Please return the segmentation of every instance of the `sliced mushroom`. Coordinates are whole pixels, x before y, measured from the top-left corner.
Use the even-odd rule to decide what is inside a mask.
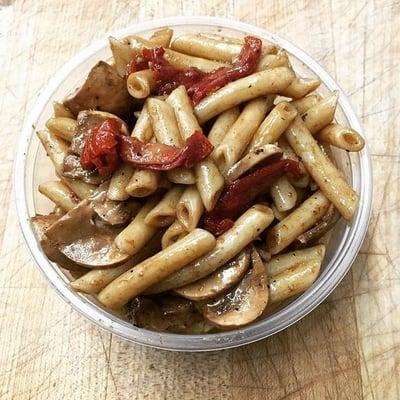
[[[267,144],[251,151],[229,169],[226,176],[228,183],[232,182],[261,163],[273,162],[281,158],[283,153],[281,149],[277,146],[272,144]]]
[[[167,331],[181,333],[195,333],[199,334],[208,332],[213,327],[206,323],[201,315],[191,301],[177,297],[167,296],[152,298],[139,297],[133,300],[127,307],[127,318],[135,325],[142,328],[158,331]]]
[[[222,328],[236,328],[250,323],[259,317],[267,306],[269,294],[268,293],[268,281],[266,269],[257,251],[253,248],[251,253],[252,267],[246,274],[238,286],[226,294],[212,301],[207,303],[201,307],[203,315],[210,323]]]
[[[127,90],[125,79],[119,76],[115,68],[103,61],[100,61],[92,68],[88,75],[84,84],[71,96],[64,100],[63,104],[75,115],[84,110],[98,110],[110,112],[120,116],[127,115],[133,103],[133,101]]]
[[[103,182],[105,178],[99,175],[97,171],[94,170],[90,171],[83,169],[83,168],[80,162],[80,157],[74,154],[67,154],[64,158],[63,163],[63,167],[62,176],[69,178],[78,179],[90,184],[98,185]]]
[[[250,264],[250,252],[246,249],[230,262],[207,277],[185,286],[181,288],[175,289],[176,293],[185,298],[198,301],[214,298],[227,290],[239,282],[247,270]]]
[[[132,214],[140,208],[140,203],[133,201],[118,201],[110,200],[107,196],[109,182],[104,182],[89,198],[89,199],[94,210],[100,218],[106,222],[111,225],[122,225],[128,221]]]
[[[39,240],[43,251],[49,259],[51,261],[57,263],[61,267],[68,270],[73,271],[82,271],[86,272],[88,271],[81,266],[72,261],[59,251],[46,235],[48,228],[59,220],[60,216],[58,215],[51,214],[49,215],[37,215],[31,218],[32,225]]]
[[[115,266],[127,260],[130,256],[120,251],[114,243],[115,237],[120,233],[123,228],[111,226],[103,222],[97,215],[90,201],[86,199],[81,202],[74,208],[62,217],[46,231],[46,235],[51,241],[66,257],[80,265],[90,268],[98,268]]]
[[[318,222],[311,228],[307,231],[297,237],[292,246],[297,249],[306,247],[312,245],[317,242],[320,238],[334,227],[340,218],[340,213],[331,205],[328,211],[322,218],[319,222]]]

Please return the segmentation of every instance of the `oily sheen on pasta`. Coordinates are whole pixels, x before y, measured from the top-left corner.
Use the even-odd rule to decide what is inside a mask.
[[[36,133],[54,168],[55,179],[39,183],[38,190],[53,206],[53,213],[32,217],[32,225],[45,254],[58,267],[71,272],[71,289],[96,297],[103,306],[141,328],[182,333],[205,333],[237,328],[251,323],[277,305],[307,290],[317,278],[324,264],[326,237],[341,216],[349,222],[357,210],[359,198],[331,157],[329,145],[341,151],[361,151],[364,145],[362,135],[334,120],[339,93],[318,94],[319,78],[297,75],[284,49],[253,36],[227,37],[207,31],[177,35],[168,27],[155,31],[148,37],[109,38],[110,58],[94,65],[77,90],[53,105],[53,115]]]

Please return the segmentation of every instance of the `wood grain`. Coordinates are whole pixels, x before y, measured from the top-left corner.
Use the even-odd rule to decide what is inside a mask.
[[[251,3],[244,0],[217,1],[102,0],[0,0],[0,110],[0,203],[3,209],[0,221],[0,399],[105,399],[291,399],[400,399],[400,275],[398,267],[400,259],[400,154],[400,96],[400,37],[399,33],[400,5],[399,1],[325,0],[257,0]],[[325,303],[299,323],[276,336],[238,349],[202,354],[182,354],[150,349],[126,343],[94,326],[64,304],[39,273],[29,255],[19,230],[11,192],[14,149],[23,122],[43,86],[59,67],[81,48],[110,31],[139,21],[175,15],[213,15],[229,17],[268,28],[296,43],[318,60],[338,81],[351,100],[364,125],[374,164],[374,210],[367,238],[351,271]]]

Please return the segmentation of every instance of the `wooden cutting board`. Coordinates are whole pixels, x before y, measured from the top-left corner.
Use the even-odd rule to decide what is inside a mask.
[[[400,2],[392,0],[369,1],[243,0],[174,1],[82,0],[0,0],[0,105],[0,203],[3,211],[0,215],[0,399],[85,399],[186,399],[379,399],[400,399],[400,245],[400,155]],[[63,302],[48,285],[31,259],[21,236],[12,199],[12,167],[16,142],[25,117],[30,111],[41,89],[58,68],[80,49],[110,31],[143,20],[175,15],[213,15],[231,17],[269,29],[293,41],[312,55],[337,79],[363,122],[374,165],[374,208],[367,239],[351,271],[326,302],[296,325],[273,337],[238,349],[202,354],[182,354],[150,349],[127,343],[101,330],[81,317]]]

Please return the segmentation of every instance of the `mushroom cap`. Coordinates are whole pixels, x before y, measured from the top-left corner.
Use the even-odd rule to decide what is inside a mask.
[[[193,283],[174,290],[176,293],[185,298],[198,301],[214,298],[227,290],[239,282],[247,270],[250,264],[250,253],[248,249],[244,249],[240,254],[227,264],[208,276]]]
[[[236,328],[250,323],[260,316],[263,312],[267,305],[269,296],[267,271],[262,261],[255,248],[253,247],[251,253],[252,266],[238,285],[227,293],[211,301],[204,304],[201,308],[204,317],[212,324],[222,328]]]
[[[56,222],[46,231],[46,235],[57,248],[68,258],[78,264],[90,268],[102,268],[111,267],[122,263],[128,259],[131,255],[121,252],[114,243],[115,238],[123,228],[112,226],[103,222],[97,215],[92,204],[89,200],[85,199]]]

